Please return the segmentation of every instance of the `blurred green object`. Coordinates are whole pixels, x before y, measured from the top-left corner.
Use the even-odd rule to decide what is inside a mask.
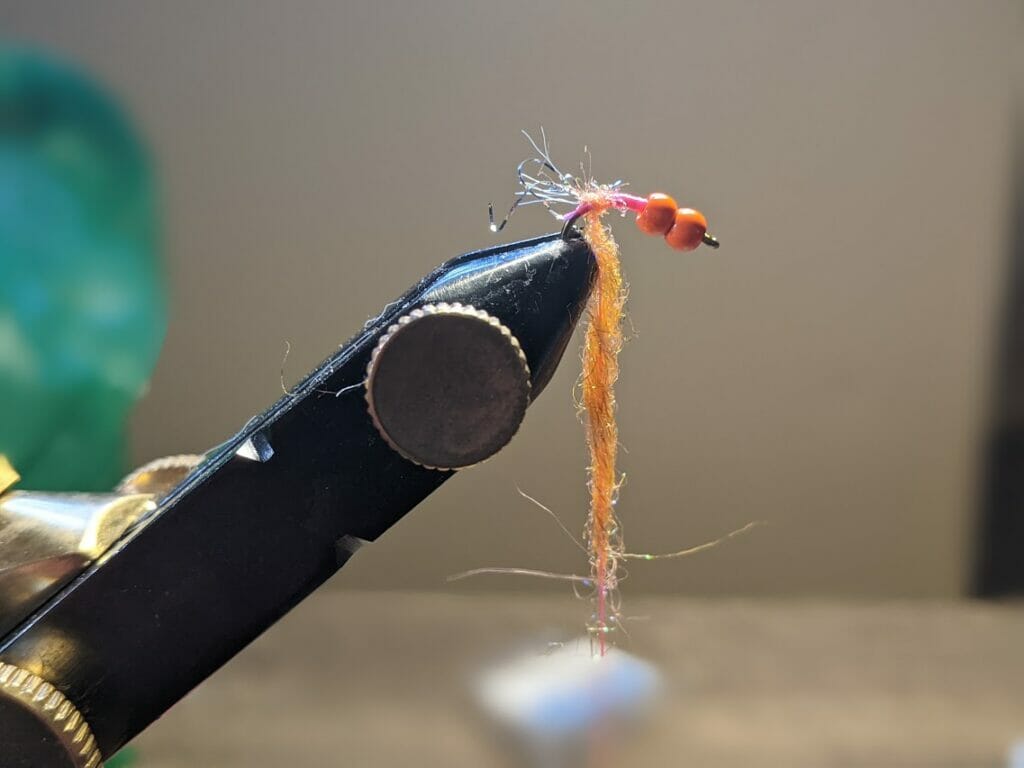
[[[125,420],[129,410],[143,392],[159,352],[166,328],[166,297],[158,244],[159,228],[154,174],[147,153],[129,121],[110,96],[73,67],[36,51],[0,47],[0,447],[23,476],[21,487],[60,490],[109,490],[126,468]]]
[[[104,768],[130,768],[138,764],[138,754],[131,746],[122,748],[117,754],[103,762]]]

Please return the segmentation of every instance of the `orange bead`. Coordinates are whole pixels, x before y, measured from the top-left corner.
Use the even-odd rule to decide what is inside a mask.
[[[654,193],[649,196],[645,207],[636,218],[636,226],[646,234],[655,235],[666,235],[672,227],[675,219],[677,204],[673,197],[660,193]]]
[[[707,229],[707,223],[705,217],[698,211],[687,208],[679,208],[674,215],[674,222],[670,230],[665,235],[666,242],[673,248],[682,251],[690,251],[696,249],[702,242]]]

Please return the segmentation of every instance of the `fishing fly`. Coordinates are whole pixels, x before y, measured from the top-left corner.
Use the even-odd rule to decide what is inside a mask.
[[[648,560],[692,554],[748,529],[749,525],[712,543],[665,555],[633,555],[625,551],[615,510],[623,479],[617,467],[618,429],[616,418],[615,385],[619,375],[619,355],[623,342],[622,323],[626,294],[621,270],[619,248],[603,219],[607,212],[636,213],[636,226],[646,234],[662,236],[670,247],[680,251],[693,251],[702,244],[718,249],[719,243],[709,232],[705,215],[691,208],[679,207],[672,197],[658,192],[644,198],[625,192],[626,182],[599,183],[587,169],[577,176],[561,171],[551,158],[547,137],[542,129],[540,144],[523,131],[535,154],[521,162],[517,169],[519,185],[507,214],[497,223],[492,205],[488,207],[491,231],[500,232],[519,207],[541,204],[563,224],[563,236],[569,236],[579,226],[597,261],[597,281],[588,303],[581,380],[581,406],[589,455],[588,480],[590,499],[584,540],[590,566],[590,577],[567,577],[591,590],[595,609],[587,627],[600,656],[606,655],[610,635],[621,628],[619,590],[621,560],[632,557]]]
[[[662,235],[670,247],[680,251],[692,251],[702,244],[718,249],[719,241],[709,233],[706,218],[701,212],[691,208],[680,207],[670,195],[655,192],[646,198],[624,192],[626,183],[620,180],[607,184],[598,183],[589,171],[577,176],[560,171],[551,158],[546,134],[542,128],[540,145],[525,130],[523,134],[537,154],[522,161],[517,168],[519,188],[507,213],[500,223],[495,220],[493,204],[489,205],[489,217],[491,232],[501,232],[519,207],[541,203],[557,219],[563,223],[563,233],[567,233],[581,219],[589,215],[599,216],[610,210],[636,213],[636,226],[647,235]]]

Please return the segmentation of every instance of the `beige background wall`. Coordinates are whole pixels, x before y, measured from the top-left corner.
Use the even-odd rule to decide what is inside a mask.
[[[164,172],[173,315],[164,355],[132,428],[137,459],[209,447],[276,398],[284,341],[293,344],[287,376],[296,379],[429,268],[451,255],[495,241],[486,228],[486,201],[506,204],[524,147],[517,130],[545,125],[560,161],[571,167],[589,145],[596,175],[630,179],[638,192],[665,190],[708,213],[723,249],[680,257],[638,235],[626,221],[617,227],[631,288],[631,315],[637,334],[625,350],[621,417],[628,483],[620,505],[629,544],[638,551],[693,545],[756,518],[772,525],[699,559],[634,566],[626,589],[715,593],[957,595],[968,577],[974,473],[1005,247],[1012,66],[1024,29],[1020,6],[1010,2],[561,3],[545,2],[259,2],[39,2],[2,5],[0,29],[8,39],[37,41],[76,59],[106,81],[129,104],[151,141]],[[582,557],[548,519],[519,497],[517,486],[554,508],[573,529],[581,527],[585,501],[582,438],[569,394],[579,368],[571,355],[505,454],[455,479],[343,572],[340,584],[442,588],[445,574],[484,564],[579,570]],[[506,235],[523,238],[553,228],[536,209],[515,218]],[[492,580],[467,587],[547,588],[534,582]]]

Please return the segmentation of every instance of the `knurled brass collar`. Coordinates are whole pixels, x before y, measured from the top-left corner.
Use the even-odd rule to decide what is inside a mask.
[[[94,737],[86,721],[73,704],[58,690],[37,675],[15,666],[0,662],[0,714],[4,719],[5,728],[17,719],[17,731],[12,743],[5,732],[2,750],[8,757],[0,756],[0,765],[6,765],[5,759],[12,756],[16,765],[65,765],[75,768],[100,768],[102,759]]]
[[[131,472],[119,484],[116,490],[120,493],[149,493],[161,497],[178,485],[206,457],[201,454],[183,454],[160,458],[149,462]]]

